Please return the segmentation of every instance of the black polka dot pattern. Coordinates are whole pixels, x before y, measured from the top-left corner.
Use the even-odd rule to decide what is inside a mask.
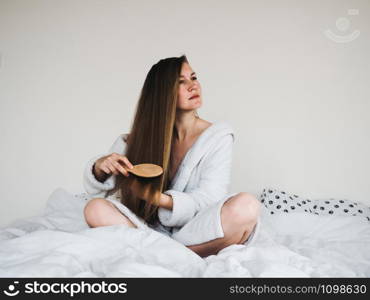
[[[363,204],[345,199],[336,199],[332,198],[328,199],[322,199],[314,200],[301,197],[295,194],[290,194],[286,192],[271,188],[265,188],[260,196],[260,200],[270,212],[270,214],[282,213],[303,212],[318,215],[334,215],[332,216],[340,215],[366,218],[366,220],[370,222],[370,207]]]

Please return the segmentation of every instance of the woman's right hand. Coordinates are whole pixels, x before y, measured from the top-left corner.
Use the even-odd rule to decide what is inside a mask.
[[[129,176],[129,172],[125,169],[129,169],[133,168],[133,166],[126,156],[118,154],[119,153],[113,153],[106,156],[102,157],[95,162],[95,168],[94,166],[95,171],[98,176],[103,173],[104,173],[108,175],[112,174],[117,175],[121,173],[122,174],[127,177]]]

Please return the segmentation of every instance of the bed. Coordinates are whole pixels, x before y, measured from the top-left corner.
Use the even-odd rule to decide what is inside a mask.
[[[17,220],[0,229],[0,277],[370,277],[370,227],[368,207],[352,205],[354,209],[363,211],[362,215],[348,214],[319,213],[314,210],[323,211],[319,203],[328,203],[334,206],[333,199],[314,200],[307,202],[297,195],[292,196],[282,191],[277,199],[278,192],[269,188],[264,189],[260,197],[262,208],[258,237],[253,244],[247,247],[243,245],[232,245],[224,249],[217,254],[202,258],[181,244],[165,235],[150,229],[139,229],[118,225],[95,228],[89,228],[83,217],[83,208],[91,196],[85,193],[73,194],[62,188],[58,188],[49,196],[43,215]],[[294,206],[282,198],[281,194],[292,201],[302,204],[286,212],[281,205]],[[352,204],[344,200],[343,205]]]

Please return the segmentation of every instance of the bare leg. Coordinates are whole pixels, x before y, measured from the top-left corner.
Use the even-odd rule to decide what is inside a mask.
[[[233,244],[243,244],[248,238],[253,229],[256,224],[258,216],[260,212],[260,202],[251,194],[242,192],[229,198],[223,205],[221,212],[221,222],[224,233],[224,237],[200,244],[188,246],[187,247],[197,253],[200,257],[205,257],[213,254],[217,254],[221,250],[226,247]]]
[[[90,227],[111,226],[109,225],[124,224],[134,228],[138,227],[133,223],[125,216],[109,201],[103,198],[93,198],[87,203],[84,209],[84,215],[87,223]]]
[[[221,220],[222,226],[225,236],[202,244],[187,246],[190,249],[202,257],[205,257],[217,253],[224,248],[233,244],[241,244],[247,240],[255,225],[260,211],[260,203],[253,195],[243,192],[229,198],[224,204],[221,210]],[[84,214],[87,223],[90,227],[111,226],[109,225],[124,224],[135,228],[138,227],[134,224],[125,216],[109,201],[103,198],[93,198],[85,205]]]

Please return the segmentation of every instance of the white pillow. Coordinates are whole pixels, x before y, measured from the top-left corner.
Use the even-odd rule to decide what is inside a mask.
[[[272,188],[264,188],[260,198],[260,200],[270,212],[270,214],[279,213],[300,212],[304,212],[319,215],[338,215],[362,217],[366,218],[370,223],[370,207],[363,204],[345,199],[336,199],[332,198],[328,199],[319,199],[313,200]]]

